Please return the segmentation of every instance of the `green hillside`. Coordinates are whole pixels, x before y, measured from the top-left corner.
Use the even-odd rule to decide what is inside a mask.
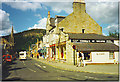
[[[34,44],[37,42],[37,38],[38,40],[42,40],[43,35],[45,35],[46,31],[45,29],[31,29],[33,30],[29,30],[14,34],[14,38],[15,46],[14,47],[15,51],[26,50],[27,49],[28,51],[29,45]],[[9,40],[10,36],[10,35],[2,37],[6,39]]]

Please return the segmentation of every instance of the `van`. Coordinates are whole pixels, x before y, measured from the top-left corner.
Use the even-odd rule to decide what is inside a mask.
[[[22,51],[20,52],[19,53],[19,59],[21,60],[22,59],[26,59],[26,51]]]

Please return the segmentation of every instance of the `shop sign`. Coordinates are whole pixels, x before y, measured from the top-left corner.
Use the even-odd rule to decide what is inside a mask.
[[[49,44],[46,44],[46,47],[49,47]]]
[[[105,40],[96,40],[96,42],[105,42]]]
[[[96,53],[96,55],[105,55],[105,53]]]

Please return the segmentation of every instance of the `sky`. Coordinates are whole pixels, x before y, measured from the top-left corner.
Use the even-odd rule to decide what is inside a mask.
[[[74,0],[2,0],[0,4],[0,36],[9,35],[11,32],[12,25],[13,25],[14,31],[14,33],[22,32],[23,31],[33,29],[46,29],[46,24],[48,11],[50,11],[51,17],[53,17],[54,19],[55,15],[57,15],[66,16],[73,12],[72,4]],[[102,28],[103,35],[108,35],[110,30],[110,32],[112,32],[116,30],[118,31],[118,0],[85,0],[86,6],[86,12],[99,24]]]

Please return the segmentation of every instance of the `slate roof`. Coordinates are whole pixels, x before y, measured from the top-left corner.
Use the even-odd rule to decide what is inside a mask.
[[[60,16],[56,15],[57,20],[57,24],[58,23],[64,19],[65,18],[67,17],[63,16]]]
[[[50,22],[52,27],[55,27],[55,18],[50,18]]]
[[[72,45],[76,45],[76,46],[79,52],[80,51],[119,51],[119,46],[116,45],[112,43],[75,43]]]
[[[79,39],[86,40],[90,39],[97,40],[118,40],[116,38],[108,36],[100,35],[92,33],[87,34],[85,33],[66,33],[69,35],[69,39]]]

